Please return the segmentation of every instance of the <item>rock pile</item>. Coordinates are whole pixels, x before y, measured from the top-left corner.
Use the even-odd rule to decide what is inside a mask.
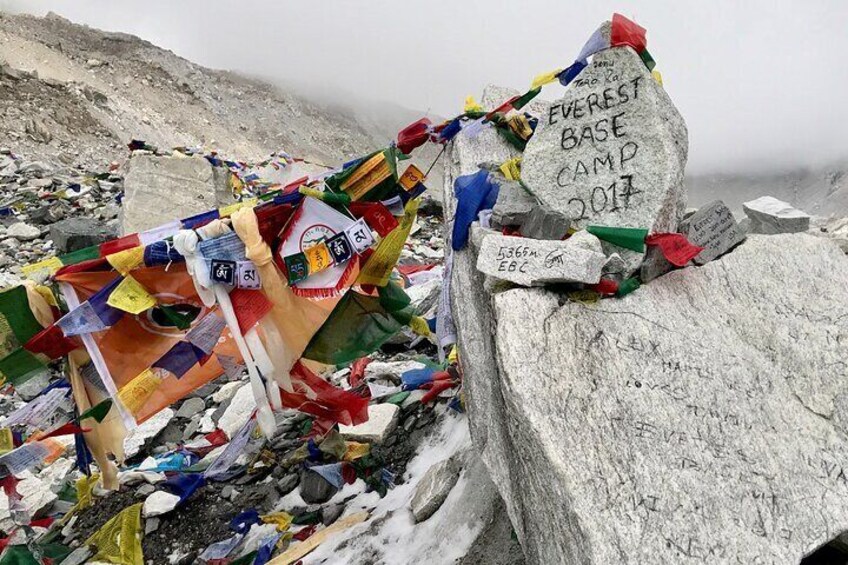
[[[796,563],[848,527],[844,501],[848,486],[840,466],[848,451],[843,420],[845,350],[833,345],[845,339],[847,259],[835,244],[806,234],[810,217],[768,197],[746,204],[747,221],[739,222],[720,200],[684,213],[685,128],[665,96],[623,48],[595,60],[587,86],[572,88],[565,98],[539,113],[539,129],[526,148],[521,178],[549,214],[565,214],[558,224],[563,231],[601,223],[604,229],[588,229],[605,239],[603,245],[584,231],[551,242],[535,213],[505,214],[515,201],[513,194],[499,195],[490,221],[483,212],[471,225],[468,244],[452,253],[449,289],[463,367],[473,441],[499,491],[529,563],[663,563],[687,561]],[[591,202],[591,185],[599,185],[596,204],[613,201],[600,196],[610,171],[584,172],[580,164],[598,159],[594,124],[611,116],[590,114],[589,99],[600,105],[607,68],[623,81],[657,97],[635,119],[622,115],[621,141],[656,151],[648,164],[615,163],[612,172],[651,176],[654,189],[638,193],[639,208],[590,210],[588,218],[575,201]],[[483,165],[503,191],[500,171],[486,164],[513,158],[516,154],[496,136],[458,136],[449,151],[445,187],[446,216],[460,222],[453,183]],[[672,247],[648,246],[645,256],[632,249],[658,232],[680,233]],[[839,240],[845,222],[833,221],[815,228],[818,235]],[[597,282],[617,283],[616,299]],[[812,507],[796,496],[801,491],[817,501]],[[671,261],[687,250],[682,270]],[[555,176],[567,173],[570,181],[557,185]]]

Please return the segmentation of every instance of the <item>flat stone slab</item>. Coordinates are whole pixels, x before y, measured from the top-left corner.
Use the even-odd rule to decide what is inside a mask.
[[[749,233],[771,234],[804,232],[809,229],[810,221],[810,216],[787,203],[770,196],[764,196],[755,200],[743,203],[743,210],[751,221]]]
[[[694,244],[705,248],[694,260],[695,264],[702,265],[717,258],[737,246],[746,239],[746,232],[739,226],[730,210],[722,201],[717,200],[703,206],[685,219],[680,228],[680,232],[686,235],[689,241]]]
[[[646,228],[654,232],[675,232],[685,208],[684,170],[688,151],[687,130],[683,119],[664,90],[653,78],[636,52],[628,47],[607,49],[595,55],[589,65],[569,87],[561,100],[550,105],[541,118],[534,135],[527,145],[522,162],[522,180],[544,205],[569,215],[578,229],[593,225]]]
[[[534,286],[560,282],[574,282],[594,284],[599,281],[603,267],[607,259],[603,253],[587,249],[584,238],[562,241],[540,240],[491,234],[484,237],[477,261],[477,268],[480,272],[502,280],[506,280],[524,286]]]
[[[364,442],[376,444],[381,444],[388,434],[396,428],[399,415],[399,409],[397,405],[384,403],[384,404],[369,405],[368,410],[369,420],[356,426],[339,425],[339,432],[345,440]]]

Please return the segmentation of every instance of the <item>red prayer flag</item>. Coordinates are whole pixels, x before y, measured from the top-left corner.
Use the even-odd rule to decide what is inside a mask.
[[[59,326],[53,324],[32,337],[22,346],[28,351],[36,354],[41,353],[53,360],[58,359],[66,355],[70,352],[82,346],[74,339],[66,337]]]
[[[239,324],[240,331],[244,334],[248,332],[261,319],[270,312],[273,306],[271,302],[267,299],[263,292],[256,290],[249,290],[236,288],[231,291],[229,296]]]
[[[684,266],[701,252],[704,248],[692,244],[683,234],[677,233],[663,233],[659,234],[653,234],[646,237],[645,243],[650,246],[658,246],[665,257],[669,262],[675,266],[680,267]]]
[[[397,142],[397,147],[403,153],[408,154],[413,150],[426,142],[429,136],[429,130],[431,126],[430,120],[425,117],[406,127],[398,133]]]
[[[80,433],[86,433],[92,430],[89,428],[82,428],[76,424],[72,423],[68,423],[39,438],[40,439],[44,439]]]
[[[368,225],[376,231],[381,237],[385,237],[399,225],[397,220],[388,209],[386,206],[379,202],[353,202],[349,205],[349,209],[355,218],[364,218]]]
[[[611,279],[606,279],[602,278],[597,284],[591,285],[588,288],[601,294],[609,295],[614,294],[618,291],[619,286],[617,282]]]
[[[308,368],[298,361],[291,370],[292,382],[295,392],[280,391],[283,406],[314,415],[322,419],[328,419],[348,425],[357,425],[368,420],[368,409],[369,399],[334,386],[315,374]]]
[[[611,47],[621,46],[626,45],[631,47],[640,53],[646,49],[647,42],[646,37],[646,29],[642,27],[618,13],[614,13],[612,20],[610,43]]]
[[[425,404],[435,399],[442,392],[454,386],[454,382],[451,380],[439,380],[433,382],[432,386],[428,392],[421,398],[421,403]]]
[[[99,246],[100,253],[102,257],[135,247],[140,246],[141,244],[138,234],[134,233],[120,238],[105,242]]]
[[[350,373],[348,377],[348,381],[351,388],[355,388],[361,384],[364,378],[365,369],[371,361],[371,359],[367,357],[363,357],[358,359],[351,364]]]

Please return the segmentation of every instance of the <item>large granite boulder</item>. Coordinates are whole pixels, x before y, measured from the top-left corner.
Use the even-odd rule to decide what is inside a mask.
[[[684,172],[688,151],[687,130],[683,119],[662,87],[654,79],[636,52],[627,46],[603,51],[595,55],[589,65],[567,89],[562,99],[548,106],[527,146],[522,163],[522,180],[544,205],[569,215],[578,229],[591,224],[644,228],[654,232],[675,232],[685,208]],[[632,261],[636,265],[641,257],[634,257]]]
[[[704,265],[676,271],[649,283],[623,299],[607,299],[593,305],[568,302],[559,294],[541,289],[515,289],[490,295],[484,274],[475,269],[483,230],[475,225],[468,246],[453,254],[449,284],[473,442],[499,491],[529,563],[764,563],[793,565],[848,527],[848,341],[848,262],[835,243],[805,234],[753,236],[730,252]],[[473,139],[458,137],[446,154],[446,219],[453,216],[452,188],[454,179],[510,152],[499,139],[481,136]]]
[[[121,214],[123,234],[138,232],[153,228],[173,220],[178,220],[232,203],[233,199],[228,183],[228,173],[225,169],[214,167],[203,157],[173,157],[139,153],[134,153],[130,159],[124,182],[124,195]]]

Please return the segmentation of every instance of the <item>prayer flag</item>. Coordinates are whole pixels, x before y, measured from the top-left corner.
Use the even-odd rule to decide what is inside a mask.
[[[650,246],[657,246],[668,261],[673,265],[679,267],[685,266],[688,262],[698,256],[704,248],[692,244],[683,234],[677,233],[664,233],[660,234],[651,234],[645,239],[645,243]]]
[[[591,225],[586,227],[587,231],[602,240],[615,245],[638,252],[645,252],[645,239],[648,234],[648,230],[641,228],[630,228],[618,227],[596,226]]]
[[[612,18],[612,22],[610,34],[610,45],[614,47],[627,45],[631,47],[639,53],[646,49],[646,30],[634,22],[619,14],[615,13]]]

